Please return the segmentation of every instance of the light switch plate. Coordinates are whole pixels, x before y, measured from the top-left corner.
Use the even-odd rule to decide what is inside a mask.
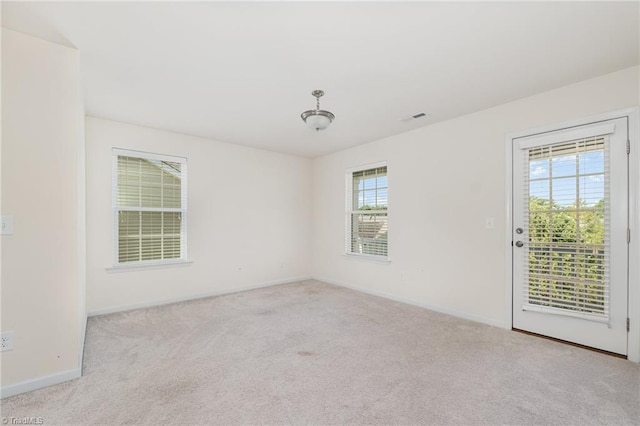
[[[1,218],[1,224],[0,235],[13,235],[13,216],[11,215],[2,215]]]

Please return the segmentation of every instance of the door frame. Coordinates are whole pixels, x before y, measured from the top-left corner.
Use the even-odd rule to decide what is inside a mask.
[[[630,325],[627,342],[627,359],[640,364],[640,186],[640,107],[634,107],[602,114],[507,134],[505,140],[505,230],[504,234],[506,295],[505,300],[505,328],[511,330],[513,323],[513,260],[512,231],[514,226],[513,221],[513,139],[584,125],[595,122],[621,118],[628,118],[628,136],[630,144],[628,188],[629,198],[629,225],[631,236],[629,247],[628,278],[628,314]]]

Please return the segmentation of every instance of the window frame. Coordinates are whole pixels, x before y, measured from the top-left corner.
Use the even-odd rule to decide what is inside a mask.
[[[377,214],[385,214],[387,219],[387,230],[389,226],[389,170],[387,161],[382,161],[371,163],[346,169],[345,178],[345,202],[345,251],[344,255],[348,258],[386,263],[390,262],[389,257],[389,242],[387,237],[386,244],[386,255],[361,253],[352,251],[352,221],[353,215],[361,211],[353,209],[353,195],[354,191],[353,182],[353,175],[356,173],[366,171],[383,167],[387,168],[386,176],[387,180],[387,208],[384,210],[371,210],[370,213]]]
[[[112,148],[112,212],[113,256],[112,269],[129,269],[189,263],[187,256],[187,184],[188,180],[187,165],[187,157],[181,157],[140,151],[117,148]],[[158,212],[177,211],[176,209],[145,207],[134,208],[128,207],[124,209],[118,205],[118,158],[122,156],[155,161],[162,161],[180,163],[181,167],[180,174],[180,179],[181,201],[179,211],[181,215],[180,222],[180,258],[142,260],[127,262],[119,262],[119,211],[145,211]]]

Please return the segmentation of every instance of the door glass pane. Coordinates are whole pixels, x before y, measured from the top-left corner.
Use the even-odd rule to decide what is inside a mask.
[[[529,163],[530,167],[530,176],[532,179],[539,178],[549,178],[549,172],[550,168],[549,163],[549,159],[545,158],[540,160],[530,159]]]
[[[585,175],[594,173],[598,174],[604,172],[604,152],[600,151],[594,151],[592,152],[586,152],[580,155],[579,165],[580,175]]]
[[[607,196],[606,137],[599,137],[530,149],[528,156],[528,230],[527,273],[525,297],[526,304],[599,316],[608,316],[608,247],[606,223]]]
[[[576,155],[566,156],[556,157],[551,159],[552,171],[553,178],[554,177],[571,176],[576,174],[576,158]]]

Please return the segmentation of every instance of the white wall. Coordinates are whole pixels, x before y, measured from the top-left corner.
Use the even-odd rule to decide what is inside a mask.
[[[14,350],[1,353],[2,370],[1,379],[3,396],[79,376],[84,308],[83,290],[84,282],[84,261],[81,248],[84,237],[84,208],[80,195],[83,183],[83,111],[79,81],[79,54],[75,50],[2,28],[2,214],[14,216],[14,235],[1,236],[2,252],[1,331],[14,331]],[[30,381],[49,377],[37,386]]]
[[[265,284],[307,278],[310,274],[310,241],[311,160],[91,117],[86,118],[87,180],[87,309],[90,315],[100,313],[223,292],[234,291]],[[112,147],[188,157],[188,258],[194,262],[186,266],[176,266],[119,272],[107,271],[113,265],[112,206]]]
[[[317,278],[391,296],[495,325],[506,326],[505,254],[504,239],[505,215],[505,136],[509,133],[638,105],[639,68],[635,67],[520,100],[316,159],[313,163],[312,275]],[[387,264],[358,261],[344,257],[344,172],[348,167],[388,160],[389,186],[389,255],[391,262]],[[495,229],[485,229],[485,217],[495,217]]]

